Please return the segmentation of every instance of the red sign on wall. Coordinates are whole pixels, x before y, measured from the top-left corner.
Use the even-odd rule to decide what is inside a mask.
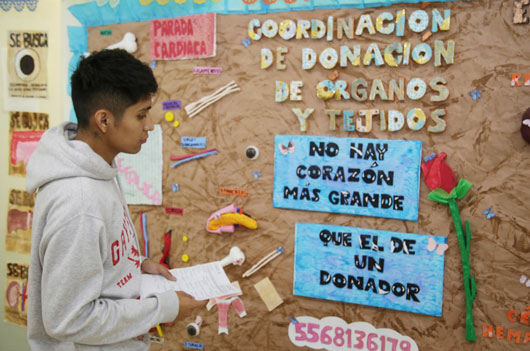
[[[208,13],[174,18],[160,19],[150,21],[150,60],[164,60],[187,59],[213,57],[216,53],[216,19],[214,13]]]

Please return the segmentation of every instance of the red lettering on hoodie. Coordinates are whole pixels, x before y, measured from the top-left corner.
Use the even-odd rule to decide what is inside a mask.
[[[114,266],[118,264],[120,259],[119,246],[119,241],[117,240],[111,244],[112,259],[113,265]]]
[[[117,282],[118,287],[123,287],[128,281],[132,279],[132,275],[133,274],[129,273],[127,275],[123,277],[120,281]]]
[[[136,268],[140,268],[140,260],[138,248],[136,246],[135,233],[126,211],[124,208],[122,230],[120,237],[120,240],[115,240],[111,245],[112,261],[114,267],[120,262],[121,257],[126,257],[135,264]],[[132,245],[128,245],[132,242]]]

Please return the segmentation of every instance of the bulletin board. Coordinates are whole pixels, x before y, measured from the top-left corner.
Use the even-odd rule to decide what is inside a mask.
[[[420,4],[394,4],[388,7],[362,8],[333,7],[300,11],[216,15],[216,51],[214,57],[178,60],[157,60],[152,67],[160,87],[150,114],[163,131],[162,206],[132,205],[130,211],[143,246],[141,213],[145,213],[149,256],[157,261],[162,257],[164,233],[173,230],[169,262],[172,267],[185,267],[219,260],[225,257],[233,245],[245,252],[246,260],[242,266],[229,266],[224,269],[230,280],[239,282],[247,315],[241,318],[232,307],[228,313],[228,335],[218,335],[217,309],[198,311],[204,321],[199,336],[190,337],[185,328],[193,319],[163,326],[164,344],[153,344],[152,350],[181,350],[185,341],[203,344],[206,350],[305,350],[312,346],[295,345],[289,335],[299,317],[308,316],[319,320],[329,316],[340,318],[346,323],[366,322],[377,328],[390,329],[413,340],[420,350],[524,350],[530,342],[530,329],[527,310],[530,291],[525,278],[530,275],[530,223],[528,216],[530,146],[520,137],[521,115],[529,107],[530,85],[511,86],[512,74],[530,72],[528,63],[530,24],[512,24],[512,1],[475,0],[431,4],[424,10],[431,16],[433,9],[450,10],[450,30],[437,32],[424,41],[434,49],[434,40],[455,41],[454,64],[444,61],[437,67],[433,58],[425,64],[411,63],[397,67],[372,64],[325,69],[318,61],[312,69],[304,70],[302,66],[302,49],[309,48],[319,54],[327,48],[361,45],[361,60],[372,42],[383,48],[395,42],[422,43],[422,33],[415,33],[406,26],[404,36],[364,33],[354,38],[284,40],[278,36],[256,40],[249,38],[249,22],[254,19],[280,22],[285,19],[302,20],[354,17],[356,22],[364,15],[371,15],[373,22],[382,11],[397,15],[403,9],[407,15],[421,8]],[[473,304],[473,319],[476,342],[466,341],[466,309],[461,254],[449,207],[428,199],[429,189],[420,175],[417,221],[324,211],[308,211],[274,206],[275,157],[290,153],[288,139],[281,139],[282,149],[274,138],[283,135],[386,140],[421,141],[421,155],[417,165],[432,154],[447,153],[446,161],[458,179],[464,178],[473,185],[466,196],[458,202],[460,217],[470,223],[469,263],[476,283],[476,294]],[[296,242],[298,222],[431,236],[437,240],[433,248],[446,242],[443,282],[441,316],[437,316],[294,294]],[[380,78],[386,88],[391,80],[420,78],[428,84],[441,76],[450,95],[444,101],[431,101],[438,93],[431,90],[421,99],[383,101],[380,95],[371,100],[335,99],[324,100],[318,96],[316,87],[336,70],[349,87],[359,78],[371,82]],[[405,115],[416,108],[425,111],[427,121],[423,128],[415,131],[407,125],[396,131],[382,130],[379,117],[374,118],[371,130],[347,130],[344,114],[336,114],[334,123],[328,110],[397,110]],[[133,55],[145,62],[150,62],[150,22],[139,20],[114,24],[110,22],[87,26],[87,51],[99,50],[121,40],[127,31],[136,34],[138,49]],[[214,234],[205,230],[210,214],[233,203],[258,222],[257,230],[238,227],[233,233]],[[241,90],[225,96],[190,119],[183,107],[215,91],[233,80]],[[270,312],[253,285],[268,277],[284,302]],[[289,83],[302,80],[301,99],[277,101],[277,81]],[[243,273],[277,247],[284,247],[284,253],[247,279],[241,277]],[[218,153],[172,167],[170,156],[191,154],[215,147]],[[178,126],[166,121],[163,101],[180,100],[182,108],[173,110]],[[206,137],[205,149],[182,148],[183,137]],[[444,130],[432,132],[427,128],[436,124],[431,116],[437,109],[443,109]],[[266,47],[275,55],[271,66],[263,70],[261,52]],[[195,67],[221,67],[222,74],[194,74]],[[285,69],[277,69],[276,56],[278,47],[287,49],[284,61]],[[303,125],[292,109],[304,110],[314,109]],[[256,159],[248,159],[245,150],[253,145],[260,151]],[[168,215],[166,207],[182,209]],[[148,2],[159,11],[164,5]],[[234,190],[222,194],[221,188]],[[188,254],[188,263],[180,258]]]

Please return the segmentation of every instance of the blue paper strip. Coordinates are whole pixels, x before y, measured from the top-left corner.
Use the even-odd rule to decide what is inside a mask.
[[[182,138],[181,136],[181,147],[184,148],[194,148],[201,149],[206,148],[206,137],[187,137],[183,136]]]
[[[148,237],[146,221],[146,213],[142,213],[141,216],[141,222],[144,239],[144,257],[147,258],[148,258]]]
[[[195,155],[178,161],[171,165],[170,168],[174,168],[181,164],[185,163],[189,161],[217,154],[217,151],[213,151],[205,153]]]
[[[436,252],[435,246],[447,243],[446,237],[374,230],[323,224],[296,223],[295,244],[294,295],[380,307],[436,316],[442,316],[444,268],[444,252]]]
[[[421,160],[421,141],[391,140],[360,138],[344,138],[317,136],[277,135],[275,139],[275,155],[273,201],[273,207],[303,210],[361,215],[417,221],[418,217],[420,168]]]

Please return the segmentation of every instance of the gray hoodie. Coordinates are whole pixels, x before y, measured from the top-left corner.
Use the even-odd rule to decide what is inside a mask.
[[[38,189],[34,211],[28,295],[28,338],[32,350],[52,351],[57,350],[124,350],[122,351],[149,350],[149,329],[160,323],[173,321],[178,314],[179,302],[176,292],[170,291],[139,301],[141,255],[135,230],[119,187],[116,167],[109,164],[84,142],[72,140],[76,134],[77,124],[63,123],[45,133],[28,163],[26,185],[27,191],[33,193]]]

